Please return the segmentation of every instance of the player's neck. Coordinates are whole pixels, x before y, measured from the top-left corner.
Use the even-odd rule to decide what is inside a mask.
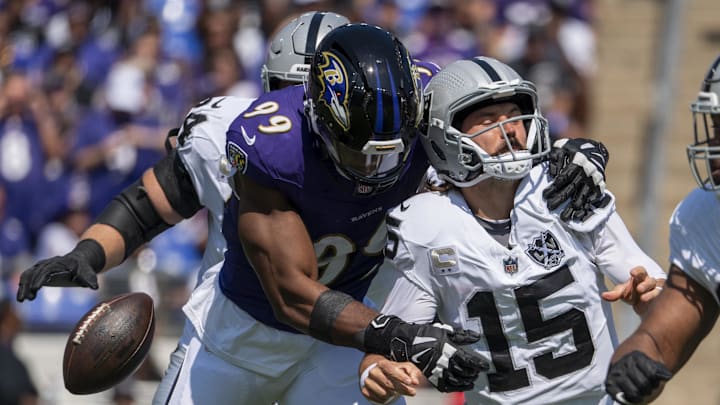
[[[508,219],[514,205],[514,199],[516,191],[520,181],[508,181],[489,178],[472,187],[460,189],[469,207],[475,215],[481,218],[492,220]]]

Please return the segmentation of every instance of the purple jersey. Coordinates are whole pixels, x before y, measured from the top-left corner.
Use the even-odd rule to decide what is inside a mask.
[[[369,196],[357,196],[354,182],[340,176],[328,158],[324,158],[318,147],[319,138],[311,132],[303,107],[304,90],[302,86],[294,86],[262,95],[230,125],[227,135],[227,153],[236,168],[257,183],[280,190],[294,205],[304,222],[314,245],[319,267],[319,281],[332,289],[344,292],[361,301],[376,271],[383,259],[383,248],[386,240],[385,215],[388,210],[414,194],[428,166],[427,156],[416,138],[403,174],[390,190]],[[226,296],[259,321],[282,330],[297,332],[276,319],[258,279],[245,256],[237,234],[237,201],[233,197],[226,208],[223,232],[227,241],[228,249],[220,276],[220,288]]]

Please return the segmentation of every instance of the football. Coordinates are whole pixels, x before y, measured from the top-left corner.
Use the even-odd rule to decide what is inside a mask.
[[[93,394],[110,388],[122,381],[136,370],[148,354],[154,336],[155,317],[152,297],[144,293],[128,293],[101,302],[82,317],[69,336],[65,348],[63,362],[63,376],[66,389],[75,394]]]

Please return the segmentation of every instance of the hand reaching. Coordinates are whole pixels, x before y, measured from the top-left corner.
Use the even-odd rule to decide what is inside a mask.
[[[104,267],[104,255],[97,257],[102,252],[102,248],[96,241],[87,239],[80,242],[75,249],[66,255],[43,260],[21,273],[17,295],[17,299],[20,303],[26,299],[33,300],[36,296],[38,290],[43,286],[77,286],[98,289],[97,273]]]
[[[647,309],[650,303],[661,291],[664,284],[664,280],[659,280],[649,276],[645,268],[640,266],[633,268],[630,272],[630,277],[626,282],[616,285],[612,290],[601,293],[602,298],[608,301],[613,302],[621,299],[628,304],[632,305],[635,312],[639,315],[643,315]]]

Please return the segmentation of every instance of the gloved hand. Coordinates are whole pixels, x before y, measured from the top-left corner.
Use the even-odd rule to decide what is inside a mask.
[[[104,267],[105,261],[104,252],[98,242],[90,239],[80,241],[72,252],[62,256],[57,256],[39,262],[21,274],[17,295],[17,299],[20,303],[26,299],[33,300],[36,296],[38,290],[43,286],[73,286],[88,287],[92,289],[98,289],[97,273]]]
[[[663,383],[672,377],[672,373],[662,364],[651,359],[643,353],[639,351],[633,351],[623,357],[615,363],[610,365],[605,384],[607,393],[612,396],[614,400],[620,403],[629,405],[646,403],[653,398],[649,396]]]
[[[609,159],[609,153],[602,143],[587,139],[571,139],[563,138],[554,142],[553,147],[549,155],[549,172],[554,179],[553,183],[543,191],[543,197],[547,200],[548,208],[553,211],[564,202],[571,199],[561,214],[562,221],[574,220],[583,221],[591,216],[595,208],[605,207],[611,200],[610,196],[605,193],[606,188],[604,171]]]
[[[389,316],[380,314],[366,328],[364,339],[366,352],[381,354],[397,362],[409,361],[416,365],[436,388],[442,392],[458,392],[472,389],[479,373],[489,370],[489,364],[479,356],[458,346],[477,342],[481,336],[477,333],[465,330],[455,330],[448,325],[434,324],[413,324],[405,322],[395,316]]]

